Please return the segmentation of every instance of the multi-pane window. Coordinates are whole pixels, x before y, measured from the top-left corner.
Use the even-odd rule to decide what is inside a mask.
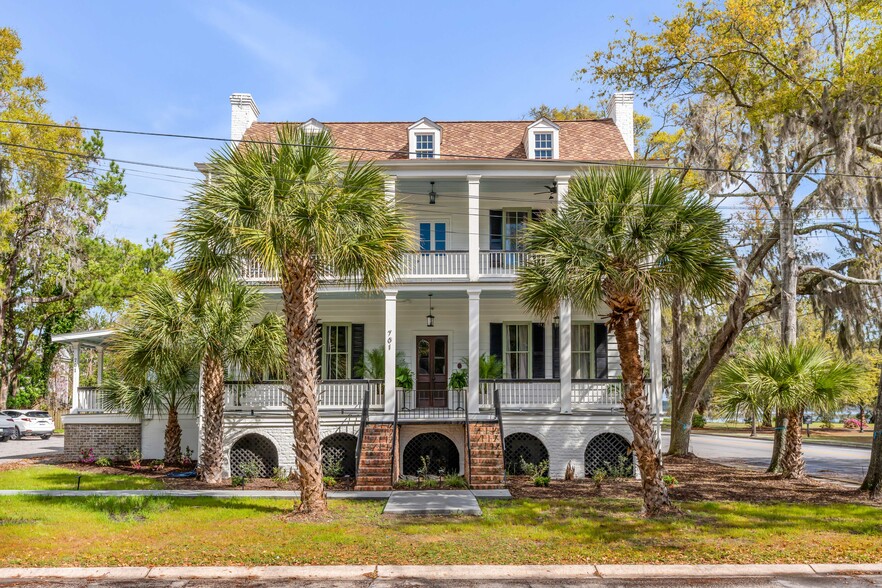
[[[572,374],[574,379],[588,379],[592,378],[592,338],[593,324],[572,324]]]
[[[523,246],[521,242],[521,233],[527,222],[530,214],[530,211],[512,210],[506,210],[504,216],[504,225],[503,229],[504,251],[519,251],[523,250]]]
[[[420,251],[424,252],[433,251],[446,251],[446,222],[439,222],[433,223],[427,222],[419,223],[419,241]]]
[[[435,135],[432,133],[419,133],[415,135],[415,154],[416,158],[434,158],[434,141]]]
[[[505,345],[504,354],[504,364],[505,378],[512,379],[525,379],[530,377],[530,324],[526,323],[510,324],[506,323],[504,327],[504,341]]]
[[[349,325],[325,325],[323,336],[323,347],[324,351],[323,366],[325,373],[324,379],[331,380],[347,379],[349,377],[350,347],[349,337],[350,333]]]
[[[534,134],[534,159],[553,159],[553,133],[549,132],[538,132]]]

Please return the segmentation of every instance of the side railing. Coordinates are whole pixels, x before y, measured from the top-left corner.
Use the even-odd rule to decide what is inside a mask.
[[[371,401],[370,390],[366,389],[363,396],[361,419],[359,426],[359,430],[357,439],[355,471],[355,479],[358,480],[358,474],[360,466],[362,446],[365,430],[369,416],[370,403]]]
[[[504,462],[505,450],[505,437],[503,427],[502,410],[499,391],[495,388],[493,391],[493,400],[495,417],[498,424],[502,453]],[[507,474],[503,466],[503,479],[505,480]]]
[[[573,410],[588,409],[611,409],[621,407],[622,403],[622,380],[596,379],[581,379],[572,381],[571,403]]]
[[[361,407],[363,395],[368,393],[370,409],[379,409],[383,407],[384,390],[382,380],[329,380],[318,383],[319,409],[324,410],[357,410]],[[288,406],[287,384],[281,381],[263,382],[237,381],[226,381],[225,386],[225,406],[230,411],[259,409],[266,410],[286,410]]]
[[[524,265],[529,258],[529,254],[522,251],[481,251],[479,255],[479,271],[482,276],[512,276],[516,274],[518,269]]]
[[[560,381],[556,379],[500,379],[496,380],[481,380],[479,395],[481,407],[492,408],[493,404],[493,391],[497,391],[500,397],[502,406],[506,408],[533,409],[555,409],[560,407]]]
[[[100,387],[86,386],[88,387],[79,387],[76,392],[77,396],[77,401],[75,404],[77,412],[104,412],[104,407],[100,395]]]
[[[467,391],[463,389],[444,391],[447,401],[446,406],[438,406],[428,399],[421,401],[416,390],[410,390],[398,389],[396,396],[396,415],[399,420],[458,420],[466,418],[466,411]]]
[[[464,277],[468,275],[468,251],[445,250],[443,251],[424,251],[417,253],[409,253],[404,256],[399,274],[404,278],[425,277]]]

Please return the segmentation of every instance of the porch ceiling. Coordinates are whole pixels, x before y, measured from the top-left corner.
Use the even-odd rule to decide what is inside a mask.
[[[85,346],[92,347],[99,347],[105,345],[108,338],[113,334],[114,330],[98,330],[91,331],[57,334],[52,335],[52,342],[67,344],[78,343]]]

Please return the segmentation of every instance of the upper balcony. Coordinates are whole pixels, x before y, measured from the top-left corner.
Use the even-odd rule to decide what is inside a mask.
[[[444,281],[449,282],[511,282],[516,276],[518,271],[529,259],[522,242],[523,229],[530,223],[555,210],[567,191],[568,176],[482,178],[476,174],[451,177],[409,176],[387,182],[387,195],[405,215],[412,230],[414,251],[405,255],[395,277],[398,282]],[[278,277],[252,262],[244,262],[241,276],[247,282],[266,285],[279,283]],[[319,278],[327,284],[339,280],[335,275],[326,274]]]

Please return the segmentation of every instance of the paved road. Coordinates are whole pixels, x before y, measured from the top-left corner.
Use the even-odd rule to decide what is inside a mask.
[[[714,435],[705,435],[693,433],[691,437],[691,449],[697,456],[719,462],[765,469],[768,465],[772,447],[772,440],[729,437]],[[860,483],[865,476],[870,456],[869,448],[846,447],[814,444],[804,444],[803,448],[805,456],[807,472],[813,476],[832,478]],[[669,437],[666,432],[663,436],[663,445],[667,448]]]
[[[64,438],[62,435],[55,435],[46,440],[43,440],[37,437],[26,437],[20,440],[10,440],[0,444],[0,464],[18,460],[29,457],[55,455],[59,455],[63,452]]]
[[[750,578],[690,579],[680,578],[623,580],[625,579],[551,580],[538,578],[534,580],[495,580],[485,581],[463,580],[385,579],[312,581],[283,579],[279,580],[127,580],[59,580],[55,581],[25,580],[0,580],[0,588],[11,586],[33,588],[122,588],[146,587],[151,588],[206,588],[210,587],[227,588],[255,587],[270,588],[294,586],[301,588],[450,588],[471,587],[500,588],[512,587],[527,588],[554,588],[581,587],[596,588],[611,587],[674,588],[688,586],[697,586],[719,588],[818,588],[843,587],[869,588],[882,585],[882,576],[832,576],[788,576],[776,578]]]

